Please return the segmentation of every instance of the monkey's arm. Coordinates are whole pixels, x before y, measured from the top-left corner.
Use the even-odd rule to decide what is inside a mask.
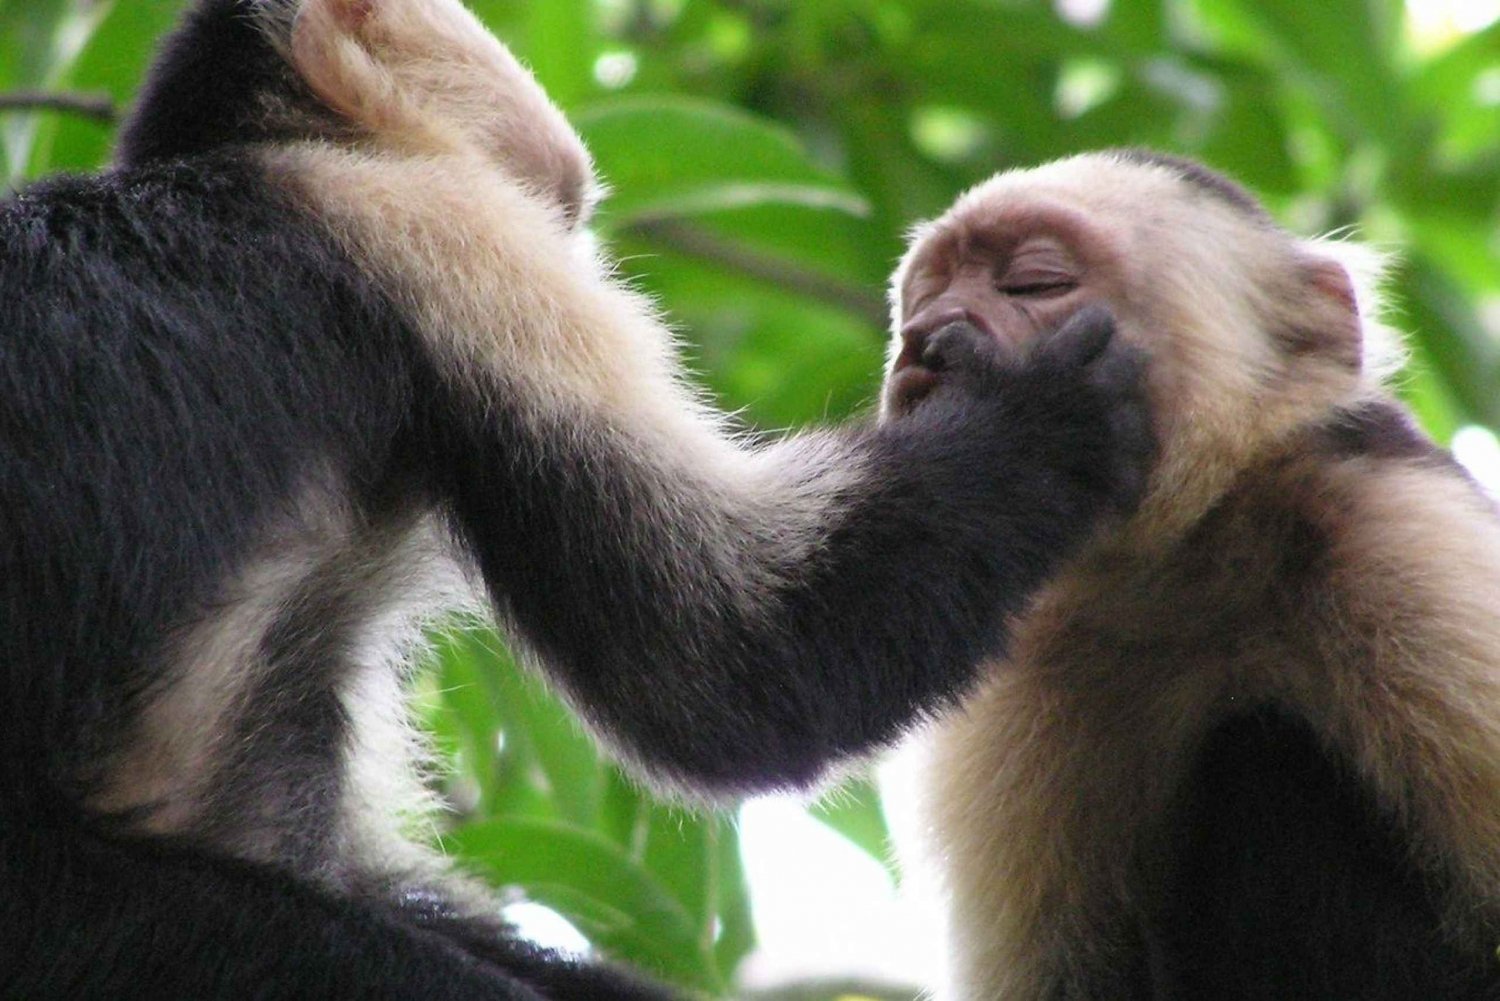
[[[155,845],[113,842],[73,829],[44,827],[0,837],[0,883],[9,901],[0,911],[0,997],[99,999],[142,997],[192,998],[213,1001],[250,997],[272,1001],[319,998],[540,1001],[541,996],[495,967],[478,962],[440,936],[382,916],[372,907],[319,893],[303,883],[262,868]]]
[[[1242,539],[1205,537],[1203,546],[1240,570],[1237,587],[1252,588],[1254,562],[1278,569],[1264,580],[1271,612],[1233,623],[1246,636],[1281,631],[1288,644],[1260,672],[1275,680],[1268,706],[1219,722],[1203,741],[1178,806],[1177,870],[1162,894],[1160,949],[1177,998],[1345,997],[1389,1001],[1500,998],[1499,926],[1493,901],[1497,820],[1492,804],[1500,790],[1500,690],[1495,671],[1500,535],[1492,501],[1392,403],[1374,403],[1337,415],[1281,478],[1268,477],[1221,506]]]
[[[1024,367],[1007,367],[986,350],[953,360],[947,383],[911,415],[873,428],[788,439],[759,451],[726,449],[682,456],[580,413],[547,424],[515,407],[463,408],[471,420],[446,446],[447,492],[460,533],[469,539],[504,618],[516,626],[585,717],[628,755],[670,779],[731,791],[807,783],[843,757],[889,741],[920,715],[959,695],[984,659],[1003,651],[1004,623],[1101,513],[1139,484],[1149,449],[1133,358],[1107,345],[1109,318],[1097,315],[1066,330]]]

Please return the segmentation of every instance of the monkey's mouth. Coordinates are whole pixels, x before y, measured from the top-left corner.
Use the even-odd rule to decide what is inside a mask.
[[[888,410],[895,415],[909,414],[941,381],[941,373],[915,360],[905,360],[898,358],[886,387],[886,399]]]
[[[893,414],[907,414],[937,387],[954,366],[973,366],[983,353],[975,345],[999,341],[983,318],[964,310],[947,313],[928,323],[908,325],[902,332],[902,347],[893,364],[887,392],[887,406]]]

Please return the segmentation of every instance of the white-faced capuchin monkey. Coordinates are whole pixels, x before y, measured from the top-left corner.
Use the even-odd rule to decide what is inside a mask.
[[[1074,557],[1016,619],[1008,656],[993,665],[981,690],[935,732],[929,817],[950,903],[954,997],[972,1001],[1182,1001],[1446,1001],[1500,998],[1500,529],[1493,503],[1420,431],[1382,382],[1392,355],[1357,249],[1291,237],[1239,186],[1189,160],[1118,150],[1000,175],[965,194],[943,218],[921,228],[894,281],[898,326],[885,407],[894,420],[920,402],[930,376],[920,354],[930,340],[969,326],[1015,350],[1069,317],[1091,317],[1152,356],[1147,388],[1162,453],[1137,514]]]
[[[554,956],[518,940],[499,922],[497,905],[402,837],[399,818],[423,807],[402,700],[408,650],[423,618],[473,585],[595,732],[653,779],[703,796],[806,784],[956,696],[1003,646],[1006,618],[1109,511],[1128,509],[1144,483],[1152,448],[1135,354],[1078,323],[1054,333],[1041,355],[1011,363],[951,338],[935,392],[899,419],[751,445],[685,388],[671,337],[649,305],[618,283],[579,229],[592,203],[593,169],[580,141],[517,62],[454,0],[196,0],[159,58],[109,171],[49,180],[0,203],[0,999],[641,1001],[668,993],[611,969]]]

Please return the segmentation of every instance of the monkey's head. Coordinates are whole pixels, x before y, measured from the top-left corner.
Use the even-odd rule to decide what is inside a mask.
[[[599,194],[591,159],[579,138],[528,71],[458,0],[263,0],[274,33],[284,34],[293,68],[323,104],[362,132],[368,141],[418,155],[477,154],[559,204],[570,223],[585,222]]]
[[[904,411],[942,376],[925,370],[921,359],[924,340],[952,323],[970,324],[1016,353],[1087,305],[1102,305],[1116,318],[1116,335],[1142,348],[1149,357],[1148,388],[1162,453],[1145,509],[1205,504],[1265,448],[1338,406],[1355,401],[1378,385],[1383,331],[1368,319],[1374,307],[1367,287],[1378,268],[1374,256],[1337,244],[1299,239],[1277,226],[1258,202],[1236,184],[1190,161],[1132,149],[1083,155],[1031,169],[1003,173],[967,192],[938,220],[919,227],[893,281],[893,337],[882,409],[887,416]]]

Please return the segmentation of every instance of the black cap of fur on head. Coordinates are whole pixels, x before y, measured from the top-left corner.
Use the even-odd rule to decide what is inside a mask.
[[[1122,162],[1166,168],[1184,182],[1215,198],[1257,222],[1274,226],[1274,220],[1256,198],[1247,190],[1231,179],[1191,159],[1140,147],[1123,147],[1107,151]]]

